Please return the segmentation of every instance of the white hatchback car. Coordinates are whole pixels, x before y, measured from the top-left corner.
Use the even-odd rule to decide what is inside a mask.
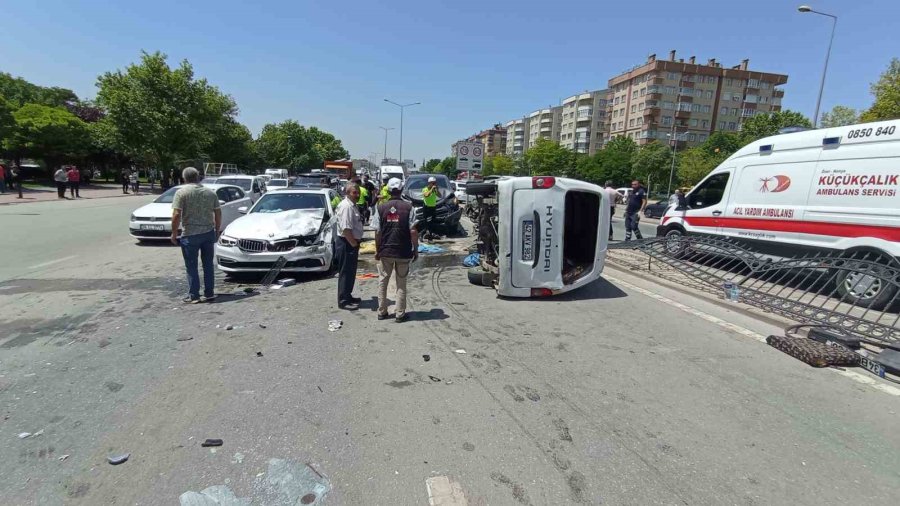
[[[131,215],[129,223],[130,235],[140,242],[155,240],[169,240],[171,234],[172,204],[176,191],[185,185],[181,185],[169,189],[158,197],[151,203],[135,210]],[[252,202],[242,189],[236,186],[217,184],[202,184],[215,192],[218,196],[222,212],[222,226],[225,227],[240,216],[239,208],[250,206]]]
[[[243,272],[268,272],[280,257],[284,256],[287,262],[281,270],[285,272],[326,272],[332,270],[337,224],[330,202],[338,194],[333,189],[319,189],[286,189],[270,192],[261,197],[252,208],[241,210],[247,214],[236,220],[224,230],[216,246],[216,255],[218,268],[228,274]]]

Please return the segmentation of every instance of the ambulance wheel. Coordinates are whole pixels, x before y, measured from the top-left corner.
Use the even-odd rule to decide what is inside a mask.
[[[896,282],[898,277],[898,269],[889,267],[887,257],[883,256],[877,256],[874,261],[884,265],[859,264],[860,270],[853,270],[853,262],[849,260],[846,266],[838,271],[835,280],[837,292],[844,301],[864,308],[878,311],[895,304],[898,291]]]
[[[682,258],[688,251],[688,242],[686,238],[686,235],[682,229],[675,227],[673,227],[666,232],[665,239],[665,250],[668,255],[677,258]]]

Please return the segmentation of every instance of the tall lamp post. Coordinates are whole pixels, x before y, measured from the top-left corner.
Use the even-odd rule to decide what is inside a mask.
[[[379,128],[383,130],[385,135],[384,140],[384,150],[382,160],[383,162],[387,157],[387,145],[388,133],[390,130],[394,130],[396,128],[391,127],[391,128],[380,126]]]
[[[814,10],[809,5],[801,5],[798,9],[799,12],[804,13],[812,13],[821,15],[832,18],[832,30],[821,79],[814,117],[813,127],[818,129],[818,124],[821,101],[832,47],[834,35],[836,27],[837,16]]]
[[[411,103],[407,104],[401,104],[397,103],[385,98],[384,101],[399,107],[401,115],[400,120],[400,130],[399,153],[399,163],[403,166],[402,148],[403,146],[403,126],[404,108],[411,106],[420,105],[420,102]]]
[[[667,197],[671,197],[671,188],[673,181],[674,174],[676,165],[677,145],[678,140],[677,135],[677,131],[676,129],[677,125],[673,123],[672,130],[672,134],[666,134],[666,136],[672,140],[673,144],[672,164],[670,171],[670,175],[667,192]]]

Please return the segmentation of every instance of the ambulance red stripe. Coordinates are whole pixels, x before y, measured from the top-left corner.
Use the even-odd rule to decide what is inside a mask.
[[[738,229],[787,232],[851,238],[862,237],[872,237],[894,242],[900,242],[900,227],[893,227],[853,224],[789,220],[775,220],[744,218],[698,217],[687,217],[683,220],[690,225],[700,227],[720,227]]]

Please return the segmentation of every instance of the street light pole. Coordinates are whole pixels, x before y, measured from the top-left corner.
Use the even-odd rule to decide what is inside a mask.
[[[403,127],[404,109],[407,107],[422,104],[418,102],[406,104],[401,104],[397,103],[385,98],[384,101],[399,107],[400,109],[400,130],[399,153],[399,162],[402,167],[403,165],[402,149],[403,145]]]
[[[380,126],[379,128],[383,130],[384,130],[385,135],[384,142],[384,152],[382,161],[386,160],[387,150],[387,145],[388,131],[395,129],[392,126],[391,128]]]
[[[815,111],[814,118],[813,127],[818,129],[819,114],[826,76],[836,27],[837,16],[814,10],[810,7],[806,5],[801,5],[798,9],[799,12],[804,13],[812,13],[821,15],[832,18],[832,29],[823,70],[820,85]]]
[[[673,122],[672,130],[672,134],[667,134],[667,136],[671,136],[673,143],[673,148],[672,163],[670,171],[670,175],[667,192],[667,197],[671,197],[671,187],[673,182],[673,178],[676,164],[677,146],[678,139],[677,138],[676,124]]]

